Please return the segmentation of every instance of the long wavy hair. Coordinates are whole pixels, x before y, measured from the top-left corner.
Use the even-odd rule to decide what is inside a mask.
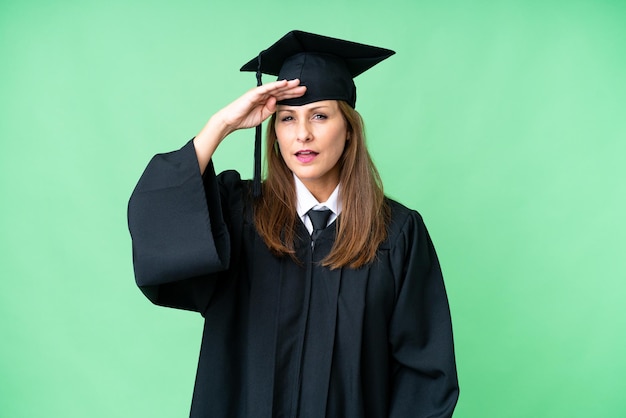
[[[358,268],[373,261],[379,246],[387,237],[387,227],[390,217],[390,209],[385,202],[382,183],[365,144],[364,123],[359,113],[343,101],[338,101],[339,108],[346,122],[349,138],[339,162],[340,168],[340,196],[342,207],[334,244],[330,252],[322,261],[322,265],[335,269],[343,267]],[[276,114],[274,114],[268,124],[265,156],[267,177],[262,186],[262,196],[255,201],[254,216],[256,228],[266,244],[274,254],[281,256],[290,256],[297,262],[294,246],[298,217],[296,210],[296,194],[293,176],[283,159],[278,147],[275,128]]]

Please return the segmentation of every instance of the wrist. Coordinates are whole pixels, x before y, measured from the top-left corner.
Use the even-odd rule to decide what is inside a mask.
[[[218,112],[211,117],[207,123],[204,130],[210,132],[213,136],[217,137],[220,142],[227,136],[235,130],[229,124],[225,122],[224,118],[222,118]]]

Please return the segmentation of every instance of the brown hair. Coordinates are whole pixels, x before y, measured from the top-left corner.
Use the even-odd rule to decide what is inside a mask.
[[[387,226],[390,216],[390,209],[384,199],[382,182],[366,147],[363,121],[359,113],[343,101],[338,101],[339,108],[346,122],[349,138],[339,162],[340,166],[340,197],[342,205],[342,211],[334,245],[322,264],[332,269],[344,267],[358,268],[374,260],[379,246],[387,237]],[[266,155],[267,177],[263,184],[263,194],[255,203],[254,217],[256,228],[266,244],[274,254],[282,256],[288,255],[297,261],[294,246],[298,216],[296,210],[296,195],[293,175],[285,163],[277,146],[275,126],[276,114],[273,114],[267,128]]]

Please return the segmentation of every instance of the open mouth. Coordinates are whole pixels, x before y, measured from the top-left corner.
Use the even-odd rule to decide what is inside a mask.
[[[314,160],[315,158],[319,153],[309,150],[303,150],[295,153],[295,158],[302,163],[308,163]]]

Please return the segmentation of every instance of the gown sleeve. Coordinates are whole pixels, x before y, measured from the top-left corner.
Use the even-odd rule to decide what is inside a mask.
[[[422,219],[417,212],[411,210],[393,248],[391,255],[396,271],[396,303],[390,322],[389,335],[392,353],[392,380],[391,401],[389,417],[400,418],[412,417],[435,418],[451,417],[457,401],[459,392],[455,362],[451,321],[449,307],[440,266],[432,243]]]
[[[230,265],[230,237],[221,206],[220,188],[211,162],[205,172],[205,176],[201,176],[193,144],[190,140],[184,147],[177,151],[155,155],[147,166],[131,196],[128,207],[128,224],[132,240],[133,260],[136,283],[149,300],[159,305],[204,312],[219,281]]]

